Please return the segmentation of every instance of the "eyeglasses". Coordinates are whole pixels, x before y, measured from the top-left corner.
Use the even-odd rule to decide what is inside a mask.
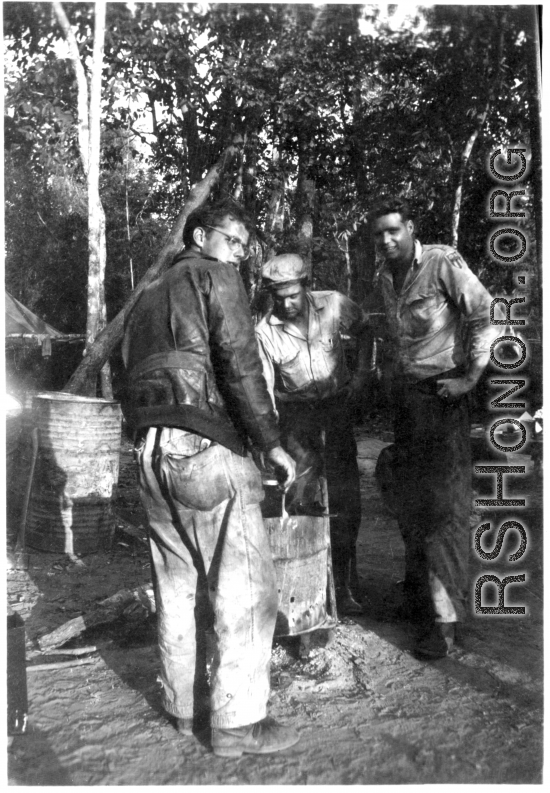
[[[250,247],[248,244],[244,244],[238,237],[231,236],[217,228],[206,224],[202,224],[206,227],[216,231],[226,238],[228,244],[232,251],[233,250],[240,246],[243,252],[244,257],[247,257],[250,253]]]

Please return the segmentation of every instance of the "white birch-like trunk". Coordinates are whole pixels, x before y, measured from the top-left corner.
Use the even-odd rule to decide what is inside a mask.
[[[92,67],[90,87],[89,112],[90,142],[88,182],[88,232],[89,236],[88,302],[86,339],[87,350],[107,323],[105,293],[106,242],[105,216],[99,192],[100,159],[101,149],[100,141],[101,129],[101,90],[105,27],[106,5],[105,0],[97,0],[95,4],[95,23]],[[102,395],[107,398],[112,398],[110,369],[108,361],[101,370]]]
[[[67,43],[69,51],[69,56],[74,67],[77,86],[77,129],[79,149],[85,175],[89,170],[89,151],[90,147],[89,134],[88,89],[84,67],[81,61],[75,34],[65,13],[63,6],[60,2],[54,2],[53,7]]]
[[[477,126],[472,132],[462,152],[458,182],[455,192],[454,202],[452,214],[452,247],[458,248],[458,234],[461,208],[463,187],[465,177],[472,150],[477,139],[486,120],[489,108],[489,102],[486,108],[478,117]]]
[[[307,178],[299,178],[298,184],[301,195],[301,207],[300,216],[298,222],[298,238],[301,256],[311,269],[312,263],[313,223],[316,184],[314,180]],[[315,286],[313,276],[312,278],[312,286]]]
[[[61,3],[54,2],[54,9],[68,45],[70,57],[75,71],[77,87],[78,140],[81,158],[87,182],[88,206],[88,245],[89,257],[87,295],[86,355],[97,336],[107,324],[104,284],[106,261],[106,245],[105,216],[99,192],[101,100],[101,87],[105,30],[106,0],[96,0],[95,5],[95,21],[92,66],[89,93],[84,66],[81,61],[76,37]],[[109,365],[107,361],[101,371],[102,395],[107,398],[113,398]],[[85,389],[95,396],[95,383],[90,382]]]

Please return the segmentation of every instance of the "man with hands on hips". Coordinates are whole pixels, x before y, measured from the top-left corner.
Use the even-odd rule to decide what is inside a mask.
[[[423,245],[415,236],[409,205],[404,199],[392,197],[380,202],[369,215],[376,248],[383,259],[378,284],[384,306],[386,328],[390,343],[390,373],[395,435],[393,475],[399,524],[405,546],[404,612],[415,628],[415,653],[424,658],[443,658],[454,644],[458,625],[466,618],[471,492],[470,414],[468,397],[488,364],[491,343],[499,334],[490,323],[491,296],[455,249],[445,245]]]

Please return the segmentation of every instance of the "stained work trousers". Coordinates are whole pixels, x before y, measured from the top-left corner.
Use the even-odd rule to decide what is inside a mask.
[[[395,460],[393,468],[399,524],[405,546],[405,597],[415,620],[419,622],[439,621],[443,622],[464,621],[466,614],[467,590],[467,571],[469,548],[469,520],[472,494],[471,489],[472,466],[470,444],[470,415],[468,394],[451,401],[437,396],[437,380],[454,375],[445,372],[436,377],[414,382],[406,380],[396,382],[393,389],[395,444]]]
[[[357,451],[352,422],[345,401],[335,398],[309,403],[279,403],[278,408],[280,415],[281,437],[283,446],[297,463],[297,477],[311,465],[311,470],[290,490],[287,502],[290,513],[292,498],[312,499],[316,483],[325,468],[330,512],[330,537],[335,586],[350,585],[355,588],[357,584],[356,561],[356,545],[361,519],[360,481],[357,460]],[[323,450],[322,439],[323,429],[325,436],[325,446]]]
[[[212,626],[216,639],[210,679],[210,722],[213,727],[234,727],[248,725],[266,717],[271,652],[277,609],[277,590],[275,572],[259,506],[263,493],[259,472],[250,457],[242,457],[215,443],[191,456],[183,456],[170,444],[170,429],[150,428],[137,453],[140,472],[140,495],[148,516],[150,544],[157,611],[164,708],[172,716],[190,718],[195,713],[194,698],[204,693],[205,629]]]

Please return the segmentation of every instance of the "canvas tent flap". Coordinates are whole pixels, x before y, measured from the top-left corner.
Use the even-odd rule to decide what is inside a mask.
[[[51,338],[63,338],[65,334],[57,330],[45,322],[6,292],[5,295],[5,333],[7,338],[11,334],[29,334],[39,336],[47,336]]]
[[[81,343],[85,338],[85,334],[67,334],[59,331],[44,321],[6,292],[5,297],[5,339],[6,347],[35,346],[41,346],[43,357],[49,357],[52,353],[52,341],[67,343]]]

